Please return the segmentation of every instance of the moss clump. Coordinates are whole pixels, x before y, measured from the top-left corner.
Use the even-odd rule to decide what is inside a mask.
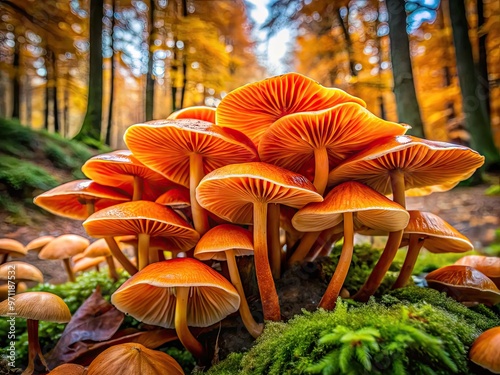
[[[322,310],[297,316],[287,323],[268,323],[262,336],[257,339],[256,343],[247,353],[231,356],[225,361],[209,370],[208,374],[274,375],[297,374],[403,374],[410,373],[447,374],[452,373],[467,374],[471,371],[468,367],[467,354],[468,348],[482,330],[475,325],[476,319],[464,318],[467,314],[453,313],[425,302],[411,304],[400,302],[382,304],[374,302],[359,306],[351,306],[340,300],[336,308],[332,313]],[[461,305],[454,301],[446,301],[452,311],[459,311],[456,305]]]
[[[368,244],[359,244],[354,246],[351,264],[345,281],[344,286],[352,295],[360,289],[371,273],[380,256],[382,250],[373,248]],[[329,257],[320,259],[325,277],[329,281],[333,274],[338,263],[341,253],[342,245],[336,245],[333,249]],[[377,291],[377,295],[381,295],[390,290],[398,275],[401,265],[399,262],[393,262],[389,270],[386,274],[380,286]]]
[[[58,182],[48,171],[31,162],[10,156],[0,155],[0,182],[6,186],[6,190],[13,196],[22,197],[31,194],[32,191],[37,189],[42,190],[47,190],[56,186]]]

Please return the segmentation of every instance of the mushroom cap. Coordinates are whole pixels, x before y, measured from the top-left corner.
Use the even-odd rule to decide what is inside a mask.
[[[231,283],[213,269],[193,258],[176,258],[174,259],[150,264],[127,280],[111,297],[111,301],[116,308],[132,316],[139,321],[168,328],[174,328],[176,297],[175,287],[187,287],[191,289],[189,294],[187,324],[196,327],[206,327],[219,321],[228,315],[238,310],[240,302],[240,298],[236,290]]]
[[[59,323],[67,323],[71,318],[71,314],[69,309],[65,302],[58,296],[54,294],[46,292],[25,292],[25,293],[14,295],[15,311],[11,310],[11,306],[8,300],[0,302],[0,316],[8,316],[14,312],[16,313],[16,318],[24,318],[33,320],[54,322]]]
[[[258,160],[257,150],[246,135],[233,129],[224,128],[205,121],[186,119],[179,120],[164,120],[150,121],[143,124],[137,124],[128,128],[124,136],[126,144],[138,159],[146,165],[171,180],[189,189],[190,167],[190,155],[201,155],[203,159],[203,167],[205,174],[215,169],[228,164],[254,161]]]
[[[83,366],[75,364],[63,364],[55,368],[46,375],[83,375],[87,374],[87,370]]]
[[[211,259],[221,261],[225,261],[226,257],[225,250],[234,250],[234,256],[244,256],[253,255],[254,250],[253,241],[253,235],[250,231],[238,226],[230,224],[221,224],[207,231],[200,239],[195,248],[194,255],[197,258],[204,261]]]
[[[193,119],[200,120],[212,123],[216,122],[215,120],[216,108],[212,107],[204,106],[191,106],[174,112],[167,117],[167,120],[182,119]]]
[[[353,212],[354,216],[355,228],[366,227],[391,232],[404,229],[408,223],[409,218],[409,214],[402,206],[367,186],[361,183],[354,181],[349,181],[341,184],[332,189],[325,197],[323,202],[315,203],[309,203],[298,211],[293,217],[292,222],[293,226],[300,231],[306,232],[311,231],[320,231],[334,227],[343,221],[343,213],[348,212]]]
[[[469,353],[469,359],[474,363],[496,374],[500,373],[500,327],[494,327],[485,331],[475,339],[471,347]]]
[[[160,375],[184,375],[184,372],[179,364],[169,355],[163,352],[149,349],[138,343],[126,343],[115,345],[105,350],[96,357],[89,366],[87,375]]]
[[[89,257],[85,257],[81,259],[74,265],[73,270],[74,273],[85,271],[100,264],[104,262],[106,262],[106,258],[103,256],[99,256],[101,257],[95,257],[91,258]]]
[[[25,247],[26,251],[39,251],[47,244],[52,241],[56,237],[49,235],[45,235],[47,236],[42,236],[35,239],[29,242]]]
[[[493,305],[500,302],[500,291],[489,278],[479,271],[469,266],[455,265],[449,265],[438,269],[426,275],[426,279],[429,287],[446,293],[459,302],[475,302]]]
[[[292,171],[304,174],[304,168],[314,163],[314,150],[325,148],[328,154],[329,169],[332,169],[342,161],[362,150],[377,138],[400,135],[406,133],[407,127],[396,123],[383,120],[374,115],[362,106],[356,103],[343,103],[331,108],[313,112],[301,112],[282,117],[272,124],[263,134],[258,147],[259,154],[261,161],[277,165]]]
[[[27,254],[27,250],[25,248],[23,244],[16,240],[8,238],[1,238],[0,241],[0,254],[8,254],[12,257],[22,257],[26,255]]]
[[[215,170],[204,177],[200,182],[196,190],[196,198],[203,208],[228,221],[243,224],[252,224],[253,218],[253,205],[256,201],[282,204],[296,208],[300,208],[310,202],[321,202],[323,198],[316,190],[311,182],[305,177],[274,165],[261,162],[231,164]]]
[[[191,205],[190,200],[190,194],[189,190],[183,187],[179,186],[178,188],[173,188],[164,193],[155,200],[156,203],[163,205],[168,206],[174,209],[180,209],[189,207]]]
[[[404,230],[404,235],[413,234],[421,235],[425,240],[423,247],[434,253],[443,253],[452,252],[457,253],[470,251],[474,248],[471,242],[463,235],[447,222],[438,216],[429,212],[423,212],[416,210],[409,210],[410,220],[407,226]]]
[[[435,191],[448,191],[461,181],[470,177],[484,162],[484,158],[475,151],[469,148],[449,143],[432,141],[404,135],[394,137],[384,138],[374,142],[363,151],[348,159],[330,172],[328,182],[329,186],[352,180],[361,181],[384,195],[392,193],[390,178],[387,172],[391,170],[400,170],[404,173],[405,189],[419,188],[419,194],[429,194]]]
[[[476,269],[491,278],[500,278],[500,258],[498,257],[487,256],[477,255],[467,255],[458,260],[453,264],[460,265],[464,265],[472,267]]]
[[[90,216],[82,225],[90,236],[95,237],[134,235],[143,233],[148,234],[153,237],[157,236],[168,237],[181,250],[187,250],[194,247],[199,238],[199,234],[184,220],[171,209],[154,202],[146,201],[135,201],[119,204],[114,206],[97,212]]]
[[[154,200],[167,189],[175,185],[174,183],[146,166],[135,157],[130,150],[117,150],[112,152],[98,155],[91,158],[82,166],[82,172],[89,178],[100,184],[108,186],[113,186],[132,194],[134,183],[134,177],[137,176],[144,180],[144,186],[143,199],[148,200]]]
[[[263,134],[275,121],[282,117],[293,113],[315,111],[326,109],[345,102],[354,102],[366,107],[365,101],[336,88],[326,88],[315,81],[303,75],[296,73],[289,73],[245,85],[231,92],[223,98],[216,111],[216,123],[222,126],[230,127],[244,132],[257,146]]]
[[[15,275],[14,282],[22,282],[35,281],[43,284],[43,273],[36,267],[26,262],[14,261],[5,263],[0,266],[0,280],[9,280],[9,276]],[[14,271],[14,273],[11,272]]]
[[[60,216],[78,220],[83,220],[89,216],[85,204],[87,199],[94,201],[95,211],[114,205],[120,202],[127,201],[131,199],[126,193],[108,186],[101,185],[91,180],[82,179],[84,180],[77,180],[66,183],[43,193],[34,198],[34,203],[50,213]]]
[[[84,257],[92,258],[99,257],[103,257],[112,256],[111,250],[110,249],[105,239],[103,238],[102,238],[97,240],[92,243],[85,249],[83,253],[82,253]]]
[[[72,234],[66,234],[58,237],[53,240],[46,245],[43,248],[37,256],[41,259],[64,259],[69,258],[77,254],[82,252],[90,245],[90,241],[88,239],[78,235]]]

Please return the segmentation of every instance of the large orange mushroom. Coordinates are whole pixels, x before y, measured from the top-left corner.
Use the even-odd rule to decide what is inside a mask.
[[[111,301],[120,311],[124,312],[145,323],[170,328],[175,328],[179,339],[186,349],[199,359],[205,357],[205,351],[202,345],[189,330],[188,326],[199,327],[207,327],[221,320],[228,315],[238,310],[240,302],[239,294],[230,282],[214,270],[196,259],[188,258],[178,258],[151,264],[137,273],[125,282],[111,297]]]
[[[345,102],[354,102],[366,107],[365,101],[336,88],[326,88],[315,81],[303,75],[296,73],[288,73],[243,86],[231,92],[223,98],[216,111],[216,123],[221,126],[231,127],[245,133],[257,146],[264,132],[277,120],[282,117],[293,113],[323,110]]]
[[[273,165],[261,162],[228,165],[215,170],[204,177],[196,189],[196,197],[202,206],[216,215],[228,221],[241,224],[253,225],[254,235],[254,259],[261,300],[265,319],[277,321],[281,319],[279,302],[268,259],[268,248],[266,234],[268,205],[274,203],[286,205],[299,209],[309,202],[319,202],[323,200],[309,180],[303,176]]]
[[[182,119],[180,120],[172,120],[152,121],[142,124],[137,124],[128,128],[124,136],[125,141],[128,147],[141,162],[171,180],[185,187],[189,188],[192,214],[195,229],[201,234],[205,233],[209,228],[207,216],[196,200],[195,195],[195,190],[199,182],[206,173],[227,164],[258,161],[257,151],[246,135],[235,130],[221,127],[208,122],[197,120]]]
[[[183,219],[171,209],[154,202],[146,201],[134,201],[117,205],[97,212],[89,217],[82,225],[91,237],[102,237],[132,235],[138,235],[139,271],[149,264],[149,244],[151,236],[158,236],[167,237],[181,250],[185,251],[194,247],[199,238],[199,234]]]
[[[411,136],[402,135],[400,136],[383,138],[374,142],[363,151],[348,159],[330,172],[328,185],[336,185],[344,181],[356,180],[366,184],[384,195],[393,193],[393,200],[406,208],[405,191],[409,189],[419,189],[420,194],[449,190],[461,181],[471,176],[484,162],[484,158],[475,151],[469,148],[453,144],[426,140]],[[376,291],[395,256],[403,235],[403,230],[390,233],[385,249],[380,258],[366,282],[354,298],[365,302]]]

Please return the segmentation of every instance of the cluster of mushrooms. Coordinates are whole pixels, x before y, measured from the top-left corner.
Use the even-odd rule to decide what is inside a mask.
[[[110,298],[115,307],[145,323],[175,329],[182,344],[201,362],[207,362],[207,352],[189,328],[211,326],[238,310],[249,333],[257,338],[263,330],[264,322],[256,322],[246,300],[236,257],[252,256],[265,321],[281,321],[280,304],[275,283],[286,269],[296,264],[329,254],[334,243],[343,237],[343,246],[339,263],[318,307],[326,309],[334,308],[350,265],[355,233],[387,236],[386,246],[372,273],[353,298],[365,302],[375,293],[400,247],[408,245],[407,256],[394,288],[407,285],[421,247],[436,252],[466,252],[473,248],[472,243],[449,224],[432,213],[406,210],[405,197],[449,190],[472,175],[484,162],[484,157],[467,147],[405,135],[409,126],[383,120],[368,111],[364,101],[337,88],[327,88],[300,74],[290,73],[243,86],[226,95],[217,108],[191,107],[174,113],[166,119],[137,124],[127,128],[124,139],[128,149],[94,156],[81,167],[88,179],[69,182],[36,197],[34,203],[54,214],[84,221],[83,226],[90,237],[99,238],[109,257],[110,273],[114,258],[131,276]],[[124,242],[132,244],[136,252],[134,261],[122,251]]]

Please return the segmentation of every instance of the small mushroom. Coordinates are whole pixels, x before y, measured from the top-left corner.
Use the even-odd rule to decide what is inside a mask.
[[[479,255],[467,255],[458,260],[453,264],[460,265],[466,265],[474,268],[478,270],[487,276],[500,288],[500,257],[496,257]]]
[[[204,106],[191,106],[174,112],[167,117],[168,120],[181,119],[193,119],[205,121],[212,123],[215,123],[216,108],[212,107]]]
[[[52,241],[56,237],[49,235],[45,235],[47,236],[42,236],[35,239],[29,242],[25,247],[25,248],[27,252],[31,251],[38,252],[47,244]]]
[[[238,310],[240,303],[240,298],[238,293],[231,283],[214,270],[196,259],[188,258],[178,258],[151,264],[137,273],[120,286],[111,297],[111,301],[116,308],[145,323],[170,328],[175,328],[179,339],[186,349],[199,359],[205,357],[205,351],[202,345],[189,330],[188,326],[199,327],[206,327],[218,322],[228,315]]]
[[[500,291],[489,278],[479,271],[469,266],[455,265],[449,265],[438,269],[426,275],[426,279],[428,286],[442,292],[446,292],[449,296],[458,301],[468,305],[472,305],[480,303],[487,305],[494,305],[500,302]]]
[[[55,294],[44,292],[27,292],[13,296],[14,304],[9,299],[0,303],[0,316],[9,317],[23,318],[27,319],[28,343],[28,354],[29,358],[27,367],[21,375],[31,375],[34,370],[34,361],[38,355],[42,363],[48,371],[48,367],[41,350],[38,338],[38,329],[39,321],[47,321],[59,323],[67,323],[71,318],[71,314],[68,307],[62,299]]]
[[[28,263],[19,261],[11,261],[0,266],[0,280],[8,281],[9,284],[13,283],[15,286],[15,291],[17,294],[18,290],[19,283],[24,282],[28,282],[43,283],[43,275],[41,271],[36,267]]]
[[[4,264],[7,260],[9,256],[17,258],[25,256],[27,252],[23,244],[16,240],[8,238],[0,238],[0,254],[1,256],[0,260],[0,264]]]
[[[79,272],[86,271],[94,267],[95,267],[98,272],[99,270],[99,265],[102,263],[106,262],[106,257],[103,256],[91,258],[84,257],[74,264],[73,271],[76,275]]]
[[[500,374],[500,327],[494,327],[485,331],[475,339],[471,347],[469,353],[469,358],[472,362],[494,374]]]
[[[110,278],[111,278],[115,281],[117,281],[119,277],[117,273],[112,254],[108,245],[105,239],[100,239],[90,244],[84,251],[83,254],[84,257],[93,258],[105,257],[106,262],[108,266],[108,270]]]

